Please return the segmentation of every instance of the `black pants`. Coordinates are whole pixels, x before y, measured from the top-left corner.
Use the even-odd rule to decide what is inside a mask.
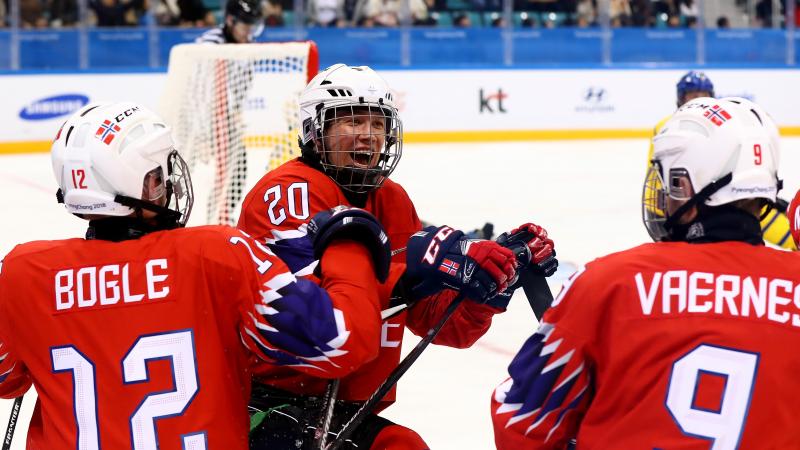
[[[250,450],[311,450],[316,425],[322,413],[323,406],[321,398],[301,396],[265,385],[254,383],[250,406],[253,412],[259,411],[265,413],[263,420],[250,430]],[[380,416],[369,414],[357,428],[345,444],[340,447],[342,450],[369,449],[380,431],[394,423]],[[343,426],[355,413],[361,407],[361,403],[337,401],[335,405],[329,432],[328,442],[332,442]]]

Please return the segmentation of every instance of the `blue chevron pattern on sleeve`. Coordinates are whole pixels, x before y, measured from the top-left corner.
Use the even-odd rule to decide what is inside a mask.
[[[279,258],[285,262],[292,272],[297,275],[306,275],[312,273],[316,263],[314,256],[313,245],[307,234],[307,224],[303,224],[296,230],[279,231],[274,229],[272,232],[274,238],[266,241],[269,247]]]
[[[588,377],[584,375],[585,364],[581,361],[577,361],[576,349],[566,347],[563,337],[558,337],[554,325],[543,322],[538,331],[527,340],[509,367],[510,380],[496,391],[496,400],[501,404],[495,413],[499,414],[514,413],[509,417],[506,427],[522,422],[529,425],[525,431],[526,435],[544,425],[550,428],[542,431],[547,433],[548,438],[558,428],[567,412],[577,407],[588,389]]]
[[[346,353],[341,347],[345,344],[349,336],[342,312],[334,308],[332,301],[325,290],[308,280],[296,277],[288,272],[274,277],[265,284],[265,289],[261,291],[262,301],[256,308],[258,315],[253,317],[258,331],[246,330],[262,351],[279,365],[316,367],[323,370],[324,362],[335,365],[335,358]]]

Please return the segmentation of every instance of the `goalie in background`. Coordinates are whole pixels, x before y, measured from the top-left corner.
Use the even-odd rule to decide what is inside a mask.
[[[766,212],[761,219],[761,224],[764,240],[769,243],[792,251],[797,248],[790,236],[789,223],[786,214],[788,202],[779,197],[776,202],[775,207]],[[677,96],[677,107],[679,108],[687,102],[693,99],[703,97],[714,97],[715,92],[713,83],[703,72],[689,71],[681,77],[676,86]],[[653,140],[671,116],[668,116],[660,121],[654,128],[648,153],[648,163],[652,160],[654,148]],[[774,139],[780,139],[779,130],[774,127]],[[774,126],[774,122],[770,120],[770,125]]]
[[[224,84],[229,80],[238,80],[239,86],[230,93],[231,97],[213,98],[211,108],[214,112],[225,111],[222,115],[215,114],[211,117],[212,123],[202,123],[192,133],[199,142],[210,142],[213,148],[219,149],[218,162],[221,166],[216,169],[225,172],[215,177],[207,206],[207,222],[228,225],[235,225],[235,210],[243,196],[247,174],[247,154],[243,134],[243,106],[253,84],[253,69],[247,64],[234,61],[214,68],[215,83]],[[223,44],[243,44],[252,43],[263,30],[263,6],[260,0],[228,0],[225,6],[225,13],[223,24],[204,33],[196,39],[194,43]],[[194,145],[195,150],[188,162],[191,168],[195,168],[199,157],[201,160],[211,158],[207,155],[197,155],[199,147],[204,149],[205,145]],[[204,111],[209,108],[207,104],[198,104],[193,111]],[[200,103],[206,99],[197,98],[193,101]],[[225,184],[224,180],[233,180]]]
[[[494,391],[491,408],[497,449],[563,449],[576,436],[578,448],[638,449],[649,448],[779,449],[796,448],[800,438],[796,415],[800,402],[799,360],[795,354],[800,341],[800,274],[797,254],[764,246],[759,219],[762,209],[775,203],[781,183],[778,177],[779,148],[773,136],[771,119],[759,106],[741,99],[698,98],[682,105],[655,138],[654,156],[644,190],[642,216],[648,232],[655,242],[597,259],[578,272],[567,282],[535,334],[526,342],[509,367],[510,378]],[[705,113],[718,110],[723,120]],[[653,201],[664,214],[653,214]]]
[[[494,315],[503,311],[511,295],[494,295],[501,292],[510,294],[516,274],[514,253],[490,240],[468,240],[462,232],[445,226],[424,228],[405,189],[388,178],[400,160],[402,149],[402,124],[389,86],[373,69],[336,64],[320,72],[300,95],[300,156],[265,174],[245,198],[237,227],[266,242],[299,275],[311,275],[317,266],[316,256],[305,238],[311,227],[308,219],[340,205],[355,206],[373,213],[384,226],[394,256],[389,277],[379,287],[381,308],[389,316],[376,327],[381,339],[378,357],[340,380],[339,395],[330,432],[336,434],[364,401],[368,399],[399,363],[405,327],[421,337],[433,327],[460,291],[467,296],[432,343],[459,348],[469,347],[488,330]],[[292,448],[314,431],[327,379],[297,374],[266,365],[256,372],[252,405],[269,414],[252,433],[251,449]],[[423,450],[429,447],[415,431],[376,415],[396,400],[393,388],[353,434],[351,442],[341,448]],[[554,271],[553,244],[538,226],[533,232],[534,264],[547,260]],[[350,264],[343,259],[337,263],[346,267]]]
[[[263,20],[263,6],[260,0],[228,0],[225,6],[225,13],[222,25],[207,31],[197,38],[194,43],[233,44],[252,43],[262,32],[264,27]]]
[[[52,148],[52,165],[59,188],[58,197],[69,212],[90,222],[86,238],[32,242],[15,246],[0,266],[0,397],[19,397],[33,385],[40,395],[29,429],[27,447],[53,450],[96,449],[247,449],[252,364],[256,355],[265,363],[332,377],[343,376],[378,354],[379,331],[377,283],[371,267],[388,271],[389,250],[329,232],[322,258],[347,259],[349,266],[343,269],[327,263],[321,275],[331,294],[308,280],[294,277],[284,263],[263,245],[235,228],[223,226],[184,227],[193,204],[193,190],[186,164],[174,147],[170,129],[153,113],[134,103],[94,104],[77,111],[59,130]],[[369,327],[357,327],[353,320],[368,321],[372,310],[373,322]]]

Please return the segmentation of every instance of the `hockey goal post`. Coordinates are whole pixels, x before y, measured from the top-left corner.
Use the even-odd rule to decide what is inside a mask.
[[[319,70],[317,47],[313,41],[245,44],[180,44],[171,49],[164,93],[160,99],[159,112],[173,131],[178,149],[190,167],[195,193],[195,205],[189,224],[235,224],[243,197],[265,172],[298,155],[299,95],[308,82]]]

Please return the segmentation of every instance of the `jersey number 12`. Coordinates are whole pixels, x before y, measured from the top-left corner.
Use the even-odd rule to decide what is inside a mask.
[[[193,337],[191,329],[171,332],[140,336],[122,359],[123,379],[125,384],[148,382],[147,361],[170,358],[176,390],[151,394],[145,397],[130,417],[130,433],[133,450],[158,449],[155,421],[160,418],[182,415],[198,392],[198,384]],[[52,369],[55,373],[71,372],[73,380],[74,415],[77,422],[78,450],[96,450],[101,448],[98,427],[95,368],[91,360],[72,345],[51,348]],[[184,449],[205,450],[206,434],[203,430],[182,435]]]

